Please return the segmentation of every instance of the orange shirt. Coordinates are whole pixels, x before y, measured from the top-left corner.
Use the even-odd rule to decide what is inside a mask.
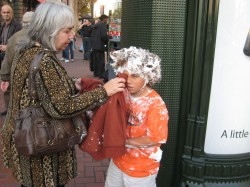
[[[165,143],[167,139],[168,131],[168,112],[164,102],[160,96],[156,91],[152,90],[145,96],[137,98],[131,98],[129,102],[128,122],[127,129],[127,134],[128,138],[138,137],[143,136],[148,136],[153,142],[160,143]],[[119,157],[113,158],[113,160],[117,167],[121,169],[125,173],[130,176],[135,177],[145,177],[157,173],[159,168],[159,163],[161,158],[162,152],[160,149],[160,145],[148,148],[126,148],[126,152],[125,155]]]

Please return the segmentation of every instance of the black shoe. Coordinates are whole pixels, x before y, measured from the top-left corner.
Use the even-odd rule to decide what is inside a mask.
[[[84,51],[80,50],[78,51],[82,53]]]
[[[7,114],[7,110],[0,112],[0,116],[5,116]]]

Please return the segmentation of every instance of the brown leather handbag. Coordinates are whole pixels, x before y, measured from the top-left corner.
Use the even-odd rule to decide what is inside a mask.
[[[76,116],[72,118],[64,119],[57,119],[53,118],[44,111],[43,107],[39,105],[37,107],[35,104],[20,110],[19,111],[16,117],[14,135],[14,139],[16,147],[18,153],[23,155],[30,156],[39,157],[52,154],[58,153],[73,148],[77,144],[81,143],[84,138],[87,134],[86,128],[80,116]],[[39,68],[39,64],[45,52],[41,52],[36,55],[32,62],[30,70],[29,81],[29,90],[31,97],[34,101],[38,99],[35,88],[35,84],[34,77]]]

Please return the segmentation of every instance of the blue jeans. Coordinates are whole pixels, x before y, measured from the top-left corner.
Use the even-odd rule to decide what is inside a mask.
[[[88,37],[84,37],[83,45],[84,51],[84,60],[88,60],[89,58],[90,51],[91,49],[91,45],[90,38]]]
[[[69,52],[71,56],[71,59],[74,59],[74,52],[73,47],[74,49],[74,45],[73,41],[70,41],[69,45],[63,50],[63,55],[62,53],[63,58],[64,58],[68,60],[69,60]]]

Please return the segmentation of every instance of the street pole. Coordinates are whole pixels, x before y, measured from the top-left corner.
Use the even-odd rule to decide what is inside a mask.
[[[93,1],[95,0],[91,0],[91,14],[92,20],[94,17],[94,2]]]

